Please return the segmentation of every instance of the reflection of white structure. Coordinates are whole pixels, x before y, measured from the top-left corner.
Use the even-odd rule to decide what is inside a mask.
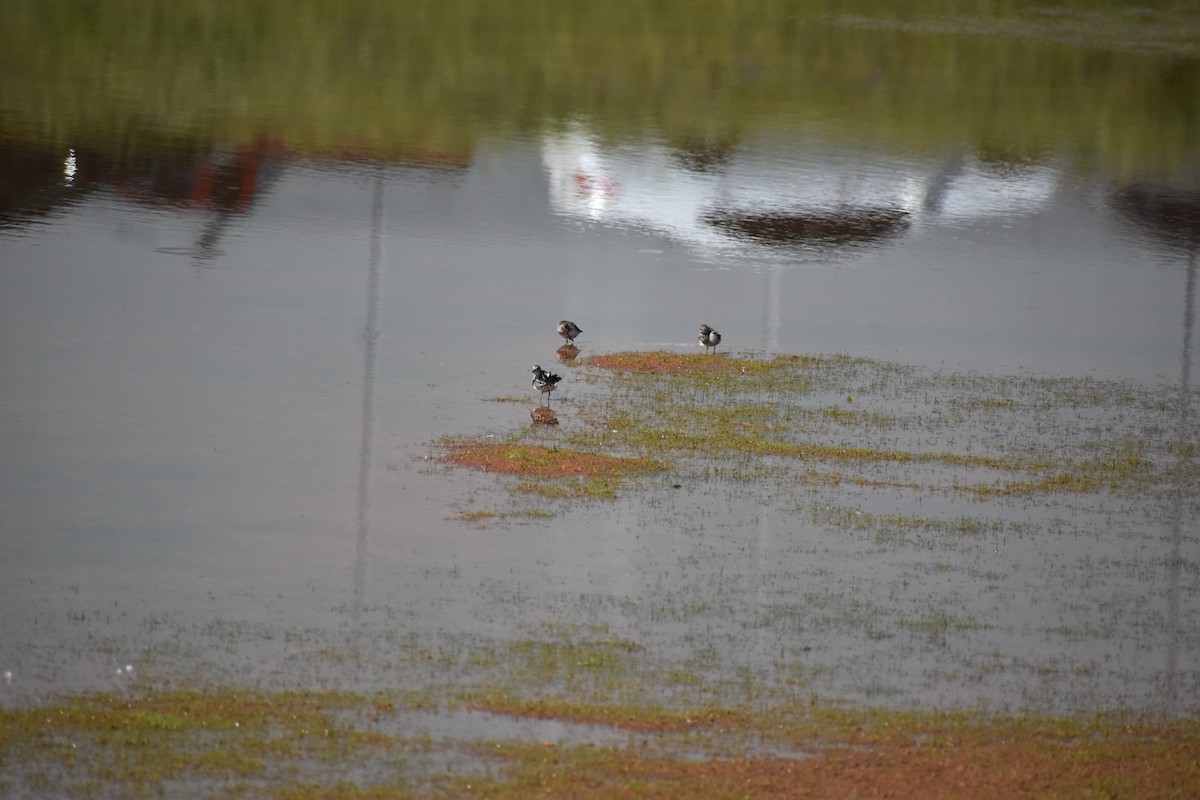
[[[548,174],[551,205],[557,213],[658,232],[707,252],[773,246],[827,253],[837,247],[883,241],[934,219],[961,223],[977,218],[1028,214],[1044,205],[1054,193],[1058,175],[1048,167],[1023,166],[994,171],[973,158],[959,158],[938,166],[808,143],[744,148],[712,169],[696,169],[678,152],[654,143],[604,149],[582,129],[574,128],[543,141],[543,163]]]

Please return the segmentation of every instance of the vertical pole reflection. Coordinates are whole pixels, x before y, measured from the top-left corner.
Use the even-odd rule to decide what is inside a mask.
[[[757,663],[752,666],[766,675],[774,654],[767,654],[768,643],[774,643],[777,639],[766,626],[765,620],[770,619],[764,608],[767,601],[766,585],[771,564],[771,527],[772,521],[771,506],[765,503],[760,506],[756,534],[756,560],[754,566],[755,588],[755,601],[751,619],[759,619],[755,647]],[[764,334],[765,351],[769,354],[778,353],[781,322],[781,303],[783,264],[776,263],[766,266],[766,274],[763,318],[765,327]]]
[[[773,650],[768,653],[768,647],[774,648],[780,637],[769,629],[767,622],[772,616],[765,607],[768,601],[767,583],[773,577],[769,574],[772,568],[772,536],[771,532],[772,524],[771,506],[765,503],[760,506],[756,536],[756,551],[754,568],[755,590],[755,599],[754,606],[750,611],[750,618],[757,629],[755,645],[756,663],[751,665],[751,669],[759,673],[764,680],[770,674],[769,665],[773,664],[778,654]]]
[[[779,349],[781,290],[783,265],[779,264],[773,264],[766,268],[766,280],[763,317],[765,329],[764,333],[765,349],[769,354],[777,353]]]
[[[380,330],[380,312],[382,287],[383,168],[380,164],[376,171],[373,195],[371,236],[368,263],[367,312],[364,334],[365,347],[362,402],[362,429],[358,483],[357,512],[357,539],[354,581],[354,601],[352,617],[357,622],[365,599],[366,583],[365,570],[370,529],[369,510],[375,422],[375,392]]]
[[[1189,437],[1191,349],[1194,322],[1196,279],[1196,246],[1190,250],[1186,284],[1183,344],[1181,360],[1180,404],[1176,447],[1177,451],[1176,484],[1170,555],[1168,562],[1167,602],[1168,607],[1167,692],[1168,711],[1177,708],[1177,685],[1179,625],[1179,573],[1182,554],[1183,520],[1186,510]]]

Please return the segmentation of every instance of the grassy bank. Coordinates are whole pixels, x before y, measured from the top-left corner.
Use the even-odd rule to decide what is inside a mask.
[[[806,136],[875,143],[891,151],[942,153],[972,148],[999,162],[1020,162],[1058,153],[1118,179],[1176,180],[1181,170],[1195,178],[1195,143],[1200,136],[1200,17],[1189,4],[1155,3],[1132,10],[1122,3],[986,3],[951,0],[911,7],[875,0],[846,3],[795,0],[656,2],[631,5],[511,0],[495,3],[358,0],[334,5],[314,1],[43,3],[8,2],[0,38],[0,115],[6,135],[61,147],[97,146],[113,157],[183,139],[238,146],[267,136],[298,152],[399,158],[420,152],[467,159],[482,140],[519,138],[582,119],[602,136],[657,136],[700,158],[719,156],[755,136]]]

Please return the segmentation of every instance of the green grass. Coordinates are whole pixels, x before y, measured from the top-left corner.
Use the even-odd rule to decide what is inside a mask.
[[[554,131],[582,119],[602,138],[651,136],[690,158],[722,158],[756,136],[877,142],[889,150],[936,154],[970,148],[1001,170],[1066,157],[1118,179],[1151,176],[1170,183],[1192,168],[1200,121],[1193,98],[1200,95],[1200,22],[1192,5],[1156,3],[1135,13],[1124,3],[1068,0],[1048,9],[1034,2],[986,4],[955,0],[901,6],[884,0],[831,3],[826,0],[665,0],[639,5],[525,0],[414,2],[295,0],[283,14],[274,0],[216,4],[202,0],[123,0],[85,5],[9,0],[0,32],[0,108],[7,134],[64,149],[85,140],[113,155],[154,157],[172,147],[206,152],[219,145],[246,146],[265,137],[303,154],[351,153],[379,158],[433,158],[452,167],[468,162],[483,142]]]

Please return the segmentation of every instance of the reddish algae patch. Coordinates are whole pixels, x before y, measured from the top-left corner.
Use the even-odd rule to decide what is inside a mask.
[[[447,460],[456,465],[480,470],[533,478],[582,477],[620,477],[636,473],[663,470],[664,465],[653,459],[645,457],[622,457],[528,444],[469,441],[450,445]]]
[[[633,797],[672,800],[719,798],[894,798],[898,800],[978,798],[1001,800],[1054,797],[1195,798],[1196,774],[1194,754],[1182,743],[1157,740],[1096,746],[1044,742],[895,747],[825,750],[810,758],[797,759],[769,756],[700,760],[647,756],[619,749],[500,748],[499,753],[516,761],[506,783],[489,785],[479,796],[500,798],[532,796],[581,800]]]
[[[748,753],[721,758],[676,758],[633,748],[551,748],[528,745],[504,746],[498,752],[512,761],[507,781],[480,795],[497,798],[517,797],[534,786],[539,797],[575,799],[629,797],[670,799],[728,797],[751,798],[894,798],[898,800],[976,798],[996,799],[1057,797],[1192,798],[1200,781],[1200,764],[1195,757],[1199,730],[1194,722],[1139,725],[1102,724],[1083,736],[1064,736],[1017,720],[960,724],[951,731],[926,738],[919,716],[875,737],[846,727],[849,719],[794,742],[812,756],[800,758]],[[698,714],[698,727],[723,728],[754,727],[753,717]],[[674,713],[654,724],[652,714],[624,727],[637,732],[679,731]],[[515,709],[516,714],[579,719],[573,706],[556,715],[550,707],[535,710]],[[620,720],[584,717],[584,721],[611,724]]]
[[[704,728],[712,729],[735,730],[747,727],[751,721],[749,715],[737,710],[722,708],[698,708],[682,711],[626,706],[599,705],[542,699],[522,700],[506,696],[488,696],[468,699],[468,708],[522,718],[564,721],[583,724],[606,725],[622,730],[651,734],[674,733]]]
[[[619,372],[652,373],[687,373],[700,372],[721,373],[742,371],[744,364],[739,360],[721,356],[696,354],[687,355],[658,351],[650,352],[629,352],[593,355],[587,358],[585,363],[592,366]]]
[[[534,797],[561,800],[757,798],[895,798],[899,800],[977,798],[1195,798],[1200,781],[1200,723],[1193,719],[1152,722],[1122,718],[977,718],[968,713],[841,709],[813,704],[762,712],[716,707],[681,710],[649,706],[592,706],[571,700],[520,700],[502,693],[465,699],[469,707],[518,717],[563,720],[609,726],[631,733],[625,744],[565,746],[526,739],[463,742],[499,766],[485,775],[462,769],[430,775],[422,787],[390,763],[409,754],[456,753],[447,741],[415,744],[377,730],[380,717],[394,717],[418,706],[386,693],[369,696],[345,692],[224,690],[80,696],[55,705],[0,710],[0,755],[6,767],[0,786],[5,796],[72,796],[86,786],[88,796],[191,796],[173,791],[180,785],[198,795],[326,800],[337,798],[479,797],[503,800]],[[315,783],[302,782],[312,766],[336,762],[364,777],[354,784],[338,782],[341,773]]]
[[[812,706],[807,714],[784,708],[779,716],[718,707],[679,711],[650,707],[593,705],[543,699],[524,701],[502,694],[469,699],[468,705],[495,713],[611,726],[639,734],[755,732],[802,757],[732,751],[724,757],[682,758],[638,748],[548,748],[523,745],[505,746],[502,753],[513,762],[506,782],[482,797],[516,797],[531,786],[538,786],[538,797],[559,798],[791,798],[887,797],[902,800],[921,798],[1022,798],[1067,797],[1192,798],[1200,781],[1200,727],[1195,720],[1152,722],[1097,718],[1090,720],[1024,717],[986,719],[968,713],[841,709]]]
[[[748,375],[789,367],[815,368],[820,366],[820,356],[778,355],[767,357],[733,357],[729,355],[684,354],[661,351],[638,352],[630,351],[610,354],[599,354],[588,357],[583,363],[590,366],[617,372],[667,374],[727,374]]]

